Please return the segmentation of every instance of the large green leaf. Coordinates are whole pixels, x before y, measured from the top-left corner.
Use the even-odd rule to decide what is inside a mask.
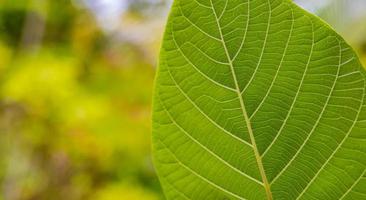
[[[350,199],[359,200],[366,199],[366,126],[365,75],[356,55],[340,36],[319,19],[304,11],[289,0],[175,0],[166,28],[155,89],[153,119],[153,145],[155,165],[166,195],[168,199],[285,199],[314,199],[323,200]]]

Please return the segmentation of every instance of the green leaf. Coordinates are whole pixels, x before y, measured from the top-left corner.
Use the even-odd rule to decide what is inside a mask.
[[[351,199],[366,199],[366,126],[365,73],[354,52],[339,35],[318,18],[304,11],[289,0],[175,0],[167,25],[160,57],[160,63],[155,86],[153,117],[153,144],[154,162],[167,199],[249,199],[316,199],[320,200]]]

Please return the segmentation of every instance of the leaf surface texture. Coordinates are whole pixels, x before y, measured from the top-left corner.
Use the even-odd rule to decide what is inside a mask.
[[[365,73],[355,53],[343,39],[321,20],[303,10],[288,0],[175,0],[167,25],[160,56],[160,61],[155,87],[153,117],[153,146],[154,162],[167,199],[246,199],[250,200],[263,199],[319,199],[323,200],[346,199],[366,200],[366,126]]]

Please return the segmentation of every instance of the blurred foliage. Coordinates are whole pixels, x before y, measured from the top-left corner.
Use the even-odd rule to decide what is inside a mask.
[[[84,7],[77,6],[69,0],[52,1],[42,0],[24,1],[0,0],[0,180],[1,200],[25,199],[54,199],[85,199],[108,200],[123,199],[136,200],[145,199],[149,200],[162,199],[160,188],[154,172],[150,156],[150,113],[152,86],[155,64],[150,58],[156,56],[156,51],[141,51],[145,44],[138,44],[127,41],[117,41],[107,33],[100,29],[92,13]]]
[[[85,2],[99,0],[0,0],[0,187],[1,193],[0,200],[85,200],[154,200],[163,199],[159,184],[153,169],[150,153],[150,117],[152,86],[160,40],[165,19],[168,0],[128,0],[117,19],[121,25],[111,31],[102,30],[103,22],[97,20],[97,14],[88,9]],[[357,37],[351,37],[349,31],[342,33],[358,51],[366,62],[366,50],[365,25],[365,18],[350,22],[345,30],[357,30]]]
[[[165,15],[165,12],[156,12],[157,9],[160,10],[170,2],[172,0],[127,0],[128,2],[128,7],[131,14],[134,14],[144,18],[149,17],[150,17],[153,15],[161,14]]]
[[[21,38],[22,30],[19,26],[19,24],[24,24],[24,22],[26,11],[23,9],[13,9],[11,10],[2,8],[0,11],[0,34],[3,40],[4,41],[11,45],[15,45],[20,39]]]

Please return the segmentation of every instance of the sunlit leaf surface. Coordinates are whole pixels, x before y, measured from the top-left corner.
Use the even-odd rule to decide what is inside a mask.
[[[365,73],[352,49],[327,25],[319,19],[307,13],[288,0],[175,0],[168,22],[161,52],[160,63],[155,89],[153,121],[153,144],[155,163],[163,188],[168,199],[282,199],[286,200],[295,199],[366,199],[366,179],[365,175],[366,155],[366,126]]]

